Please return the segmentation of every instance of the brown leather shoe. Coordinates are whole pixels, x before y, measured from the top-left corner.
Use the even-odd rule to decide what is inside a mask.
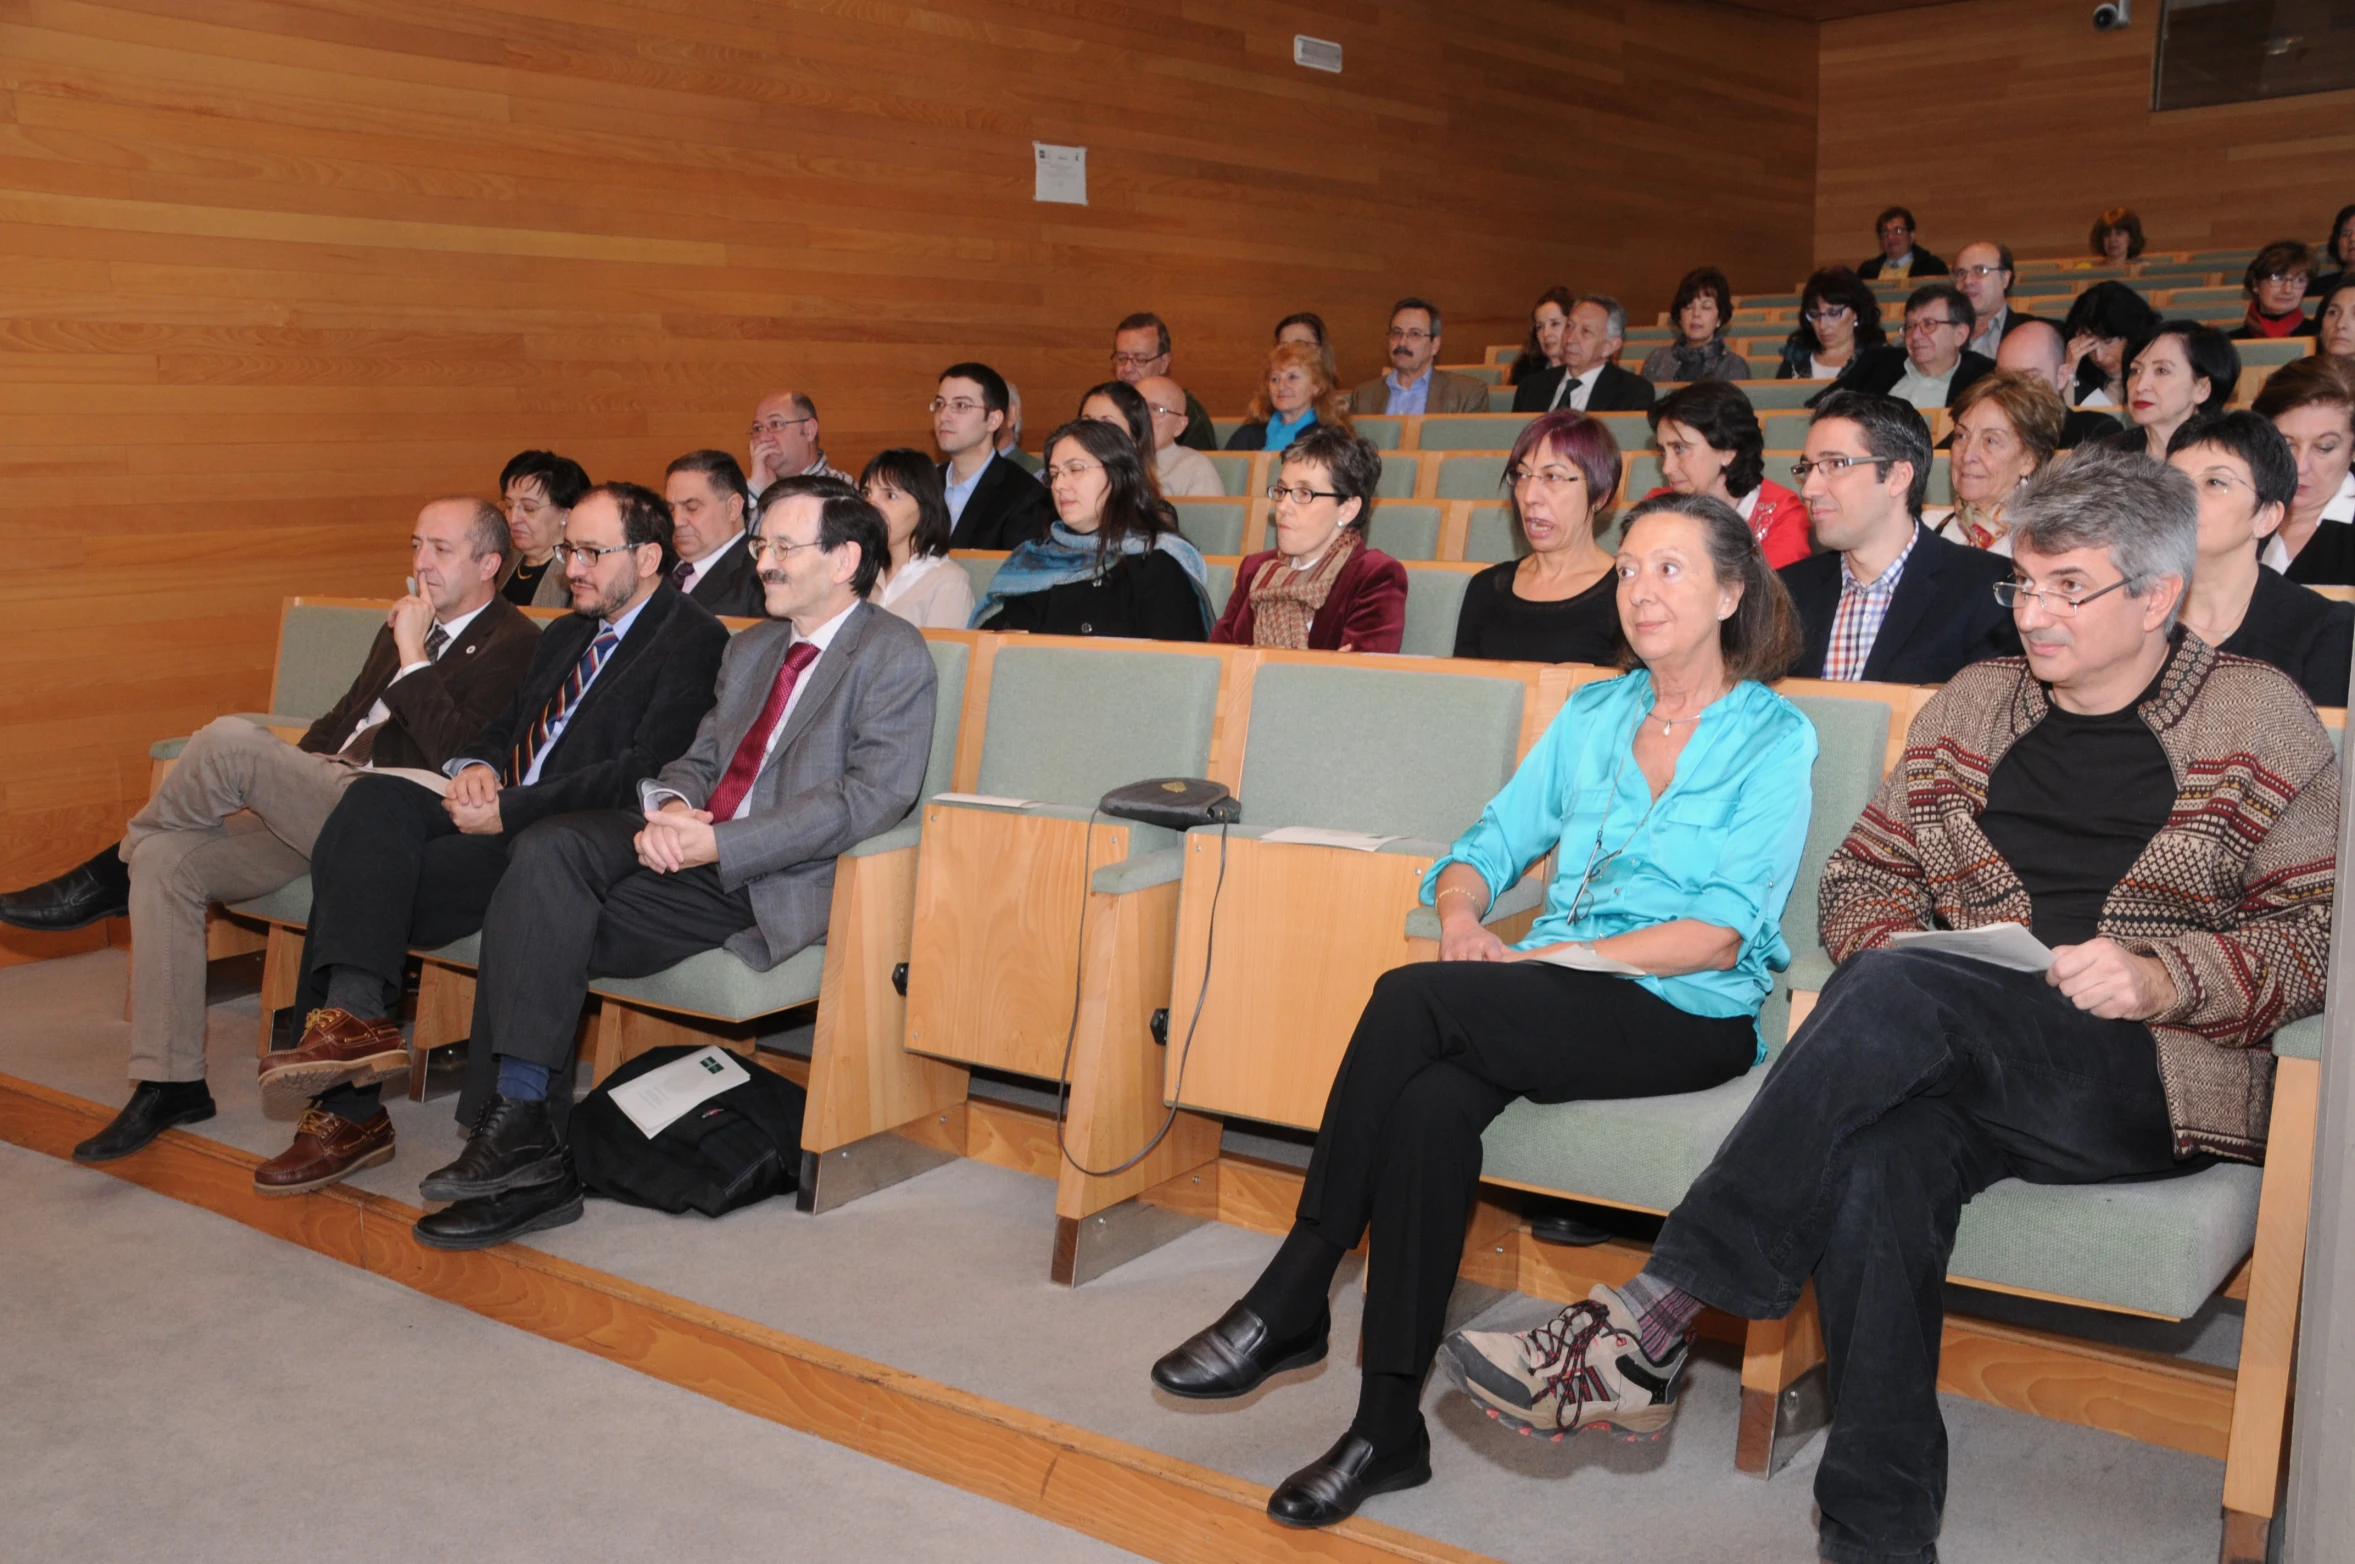
[[[259,1086],[266,1100],[308,1099],[339,1085],[365,1086],[404,1076],[408,1070],[408,1056],[395,1020],[363,1021],[336,1007],[310,1011],[300,1043],[292,1052],[270,1055],[259,1062]]]
[[[394,1132],[390,1116],[382,1114],[361,1124],[314,1107],[303,1115],[291,1147],[256,1170],[254,1181],[255,1193],[267,1196],[293,1195],[327,1187],[362,1169],[383,1164],[395,1156]]]

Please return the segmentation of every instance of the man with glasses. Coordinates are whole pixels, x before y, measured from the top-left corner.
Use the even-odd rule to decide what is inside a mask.
[[[559,553],[572,611],[545,630],[513,699],[440,768],[451,780],[443,797],[406,781],[365,777],[351,787],[326,821],[311,855],[312,907],[298,977],[295,1012],[307,1019],[299,1047],[261,1061],[264,1097],[292,1104],[308,1099],[290,1148],[255,1172],[256,1192],[284,1196],[322,1188],[394,1157],[393,1129],[379,1102],[381,1082],[408,1069],[396,1018],[407,950],[443,946],[478,931],[519,833],[551,815],[634,804],[636,783],[685,751],[710,704],[728,632],[661,572],[675,534],[671,506],[639,485],[610,483],[594,487],[577,504]],[[466,1103],[489,1095],[489,1059],[470,1055]]]
[[[1975,322],[1974,330],[1965,347],[1993,361],[2004,338],[2013,330],[2034,317],[2019,314],[2010,307],[2008,293],[2015,279],[2014,259],[2007,246],[1991,241],[1975,241],[1961,248],[1954,263],[1953,278],[1972,306]]]
[[[1963,1205],[2000,1179],[2066,1185],[2172,1176],[2216,1158],[2257,1163],[2266,1145],[2277,1028],[2323,1009],[2335,875],[2340,770],[2327,734],[2291,679],[2264,663],[2221,655],[2177,620],[2197,556],[2197,500],[2185,476],[2138,455],[2088,450],[2040,475],[2009,511],[2016,551],[2003,587],[2026,655],[1978,664],[1951,680],[1912,721],[1903,758],[1824,869],[1817,898],[1823,943],[1838,967],[1716,1155],[1670,1216],[1641,1274],[1576,1306],[1591,1331],[1457,1337],[1457,1354],[1507,1394],[1573,1427],[1671,1401],[1692,1321],[1704,1303],[1753,1320],[1785,1317],[1813,1279],[1837,1410],[1815,1479],[1821,1557],[1842,1564],[1934,1559],[1949,1473],[1936,1380],[1948,1268]],[[1914,933],[2020,925],[2007,961],[1898,943]],[[1563,1416],[1556,1384],[1590,1391]]]
[[[371,768],[439,768],[511,695],[540,638],[530,621],[496,590],[512,544],[499,511],[477,497],[450,497],[429,502],[417,516],[411,538],[411,591],[394,602],[350,689],[292,745],[247,716],[223,716],[195,734],[117,844],[51,881],[0,898],[0,922],[54,932],[128,914],[132,931],[131,1101],[106,1128],[74,1149],[78,1161],[105,1162],[141,1150],[166,1128],[211,1118],[215,1107],[205,1083],[207,907],[277,892],[304,872],[323,824],[348,789]],[[391,785],[430,795],[403,780]]]
[[[1133,383],[1149,411],[1155,444],[1154,463],[1161,490],[1165,498],[1220,497],[1226,493],[1217,468],[1207,456],[1181,442],[1193,401],[1178,383],[1164,375],[1154,375]]]
[[[1353,413],[1404,415],[1486,412],[1488,405],[1488,387],[1483,381],[1433,367],[1441,347],[1443,322],[1438,306],[1411,296],[1393,305],[1386,346],[1391,368],[1383,377],[1365,382],[1352,392],[1350,406]]]
[[[1561,340],[1562,365],[1542,367],[1524,378],[1514,397],[1513,411],[1543,413],[1561,408],[1587,412],[1648,410],[1657,395],[1651,382],[1618,366],[1616,359],[1623,347],[1627,320],[1625,309],[1614,297],[1590,294],[1579,297],[1567,313]]]
[[[1835,382],[1835,388],[1895,397],[1921,410],[1953,406],[1967,386],[1995,368],[1993,360],[1964,346],[1975,330],[1976,314],[1968,297],[1951,284],[1928,284],[1910,294],[1905,309],[1902,347],[1893,345],[1859,351]]]
[[[813,400],[797,390],[787,389],[771,392],[757,404],[750,431],[748,488],[755,501],[777,479],[798,475],[830,476],[850,483],[849,476],[832,467],[823,452],[818,413]]]
[[[1799,483],[1819,552],[1780,569],[1805,630],[1804,650],[1791,672],[1799,677],[1934,684],[1943,682],[1974,661],[2019,650],[2010,618],[1989,590],[2010,568],[2005,558],[1939,536],[1919,523],[1933,458],[1926,425],[1916,410],[1891,398],[1834,389],[1817,405],[1794,477]]]
[[[1141,311],[1125,318],[1116,326],[1111,364],[1116,378],[1140,390],[1143,380],[1170,375],[1173,343],[1167,326],[1157,314]],[[1190,393],[1185,396],[1186,424],[1177,443],[1190,449],[1206,452],[1217,449],[1215,430],[1208,412]]]
[[[770,619],[731,640],[718,677],[717,699],[684,754],[637,783],[637,809],[601,809],[546,819],[521,835],[485,916],[470,1045],[491,1087],[462,1156],[422,1181],[424,1199],[455,1202],[415,1224],[418,1242],[442,1249],[477,1249],[579,1218],[584,1197],[563,1139],[578,1018],[592,977],[657,974],[694,955],[723,948],[753,971],[767,971],[825,937],[837,854],[903,821],[915,803],[929,759],[937,683],[933,660],[917,627],[866,600],[890,554],[884,518],[845,484],[799,476],[771,487],[757,542]]]
[[[1901,206],[1892,206],[1884,210],[1876,221],[1876,235],[1881,252],[1858,266],[1858,275],[1865,280],[1911,278],[1948,275],[1948,267],[1943,260],[1915,243],[1915,220],[1909,209]]]
[[[966,361],[943,370],[930,408],[936,445],[945,457],[940,469],[953,530],[950,544],[956,549],[1011,550],[1046,533],[1055,513],[1043,484],[998,452],[997,439],[1009,420],[1010,394],[1005,378],[987,364]]]

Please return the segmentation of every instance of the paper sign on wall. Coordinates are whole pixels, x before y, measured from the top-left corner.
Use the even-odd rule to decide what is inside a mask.
[[[1087,205],[1086,168],[1086,148],[1074,146],[1060,146],[1034,141],[1035,181],[1034,199],[1039,202]]]

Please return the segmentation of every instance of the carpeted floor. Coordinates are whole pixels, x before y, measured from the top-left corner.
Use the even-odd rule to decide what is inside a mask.
[[[1273,1250],[1274,1239],[1210,1224],[1076,1291],[1046,1281],[1053,1222],[1050,1182],[977,1163],[956,1163],[816,1219],[776,1202],[713,1223],[593,1203],[584,1222],[533,1239],[547,1251],[1026,1409],[1271,1485],[1332,1441],[1354,1405],[1355,1274],[1337,1291],[1334,1358],[1236,1403],[1186,1404],[1156,1395],[1145,1375],[1151,1360],[1235,1299]],[[554,1503],[589,1503],[630,1452],[664,1445],[629,1427],[628,1386],[663,1406],[682,1394],[421,1299],[411,1309],[465,1324],[529,1371],[435,1373],[439,1351],[413,1370],[313,1383],[250,1318],[235,1279],[250,1272],[274,1305],[300,1314],[315,1270],[322,1300],[397,1291],[218,1220],[187,1213],[224,1238],[219,1285],[171,1288],[167,1326],[207,1352],[252,1354],[193,1397],[175,1381],[142,1398],[139,1367],[115,1394],[164,1408],[135,1423],[93,1425],[76,1416],[72,1376],[9,1370],[7,1404],[39,1406],[9,1428],[40,1427],[44,1462],[166,1472],[226,1423],[269,1429],[297,1386],[317,1405],[304,1425],[331,1446],[372,1392],[388,1396],[404,1457],[373,1463],[369,1529],[430,1546],[433,1462],[460,1436],[460,1465],[476,1471],[531,1427],[562,1426]],[[1661,1559],[1687,1564],[1812,1558],[1809,1485],[1819,1440],[1768,1484],[1732,1470],[1739,1366],[1722,1350],[1695,1364],[1675,1428],[1659,1444],[1515,1439],[1433,1386],[1434,1484],[1370,1503],[1367,1516],[1510,1561]],[[1950,1564],[2049,1564],[2055,1560],[2201,1564],[2216,1553],[2220,1463],[1946,1397],[1954,1460],[1942,1557]],[[0,1070],[111,1104],[123,1096],[122,958],[105,952],[0,972]],[[22,1360],[28,1343],[89,1333],[88,1300],[134,1289],[136,1239],[59,1250],[30,1299],[13,1263],[0,1279],[0,1353]],[[213,1076],[223,1113],[202,1132],[264,1155],[282,1149],[292,1126],[264,1118],[252,1084],[254,1009],[250,996],[214,1006]],[[90,1172],[48,1162],[37,1179],[13,1178],[0,1218],[13,1262],[17,1225],[78,1224],[76,1209],[157,1199]],[[915,1518],[975,1507],[1005,1524],[1040,1524],[837,1451],[872,1477],[826,1486],[776,1478],[780,1493],[826,1513],[829,1539],[847,1539],[873,1485],[892,1477],[921,1491]],[[585,1419],[565,1393],[485,1442],[467,1434],[473,1386],[556,1382],[549,1357],[577,1365],[614,1404]],[[416,1179],[454,1152],[448,1100],[395,1106],[402,1154],[358,1182],[414,1202]],[[325,1485],[312,1478],[285,1491],[249,1484],[221,1520],[261,1537],[311,1526]],[[2229,1362],[2238,1319],[2226,1308],[2180,1328],[2104,1323],[2117,1339]],[[817,1469],[810,1441],[710,1406],[739,1435],[730,1491],[749,1467]],[[190,1536],[218,1484],[187,1481],[187,1514],[151,1536]],[[1511,1296],[1491,1310],[1490,1324],[1539,1319],[1548,1306]],[[19,1457],[0,1478],[0,1513],[21,1512]],[[714,1556],[760,1528],[730,1513]],[[777,1459],[743,1460],[744,1441],[775,1440]],[[991,1557],[969,1546],[938,1553],[918,1544],[910,1557]],[[393,1351],[370,1326],[358,1333],[368,1352]]]

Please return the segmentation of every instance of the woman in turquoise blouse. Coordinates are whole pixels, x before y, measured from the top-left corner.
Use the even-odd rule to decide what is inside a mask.
[[[1816,734],[1804,716],[1766,686],[1800,651],[1794,610],[1739,513],[1714,497],[1662,495],[1631,512],[1616,559],[1618,607],[1632,672],[1578,689],[1506,786],[1424,879],[1421,896],[1441,914],[1441,960],[1394,969],[1377,982],[1332,1087],[1292,1233],[1242,1301],[1154,1366],[1156,1385],[1181,1397],[1245,1395],[1273,1373],[1319,1361],[1327,1352],[1330,1289],[1340,1261],[1371,1229],[1360,1403],[1348,1433],[1271,1495],[1270,1517],[1296,1527],[1334,1524],[1369,1496],[1427,1482],[1430,1447],[1418,1400],[1438,1346],[1481,1164],[1481,1132],[1516,1096],[1549,1102],[1698,1092],[1745,1073],[1762,1053],[1755,1018],[1788,951],[1778,929],[1807,834]],[[1550,852],[1555,862],[1543,912],[1527,938],[1509,947],[1481,923],[1491,903]]]

